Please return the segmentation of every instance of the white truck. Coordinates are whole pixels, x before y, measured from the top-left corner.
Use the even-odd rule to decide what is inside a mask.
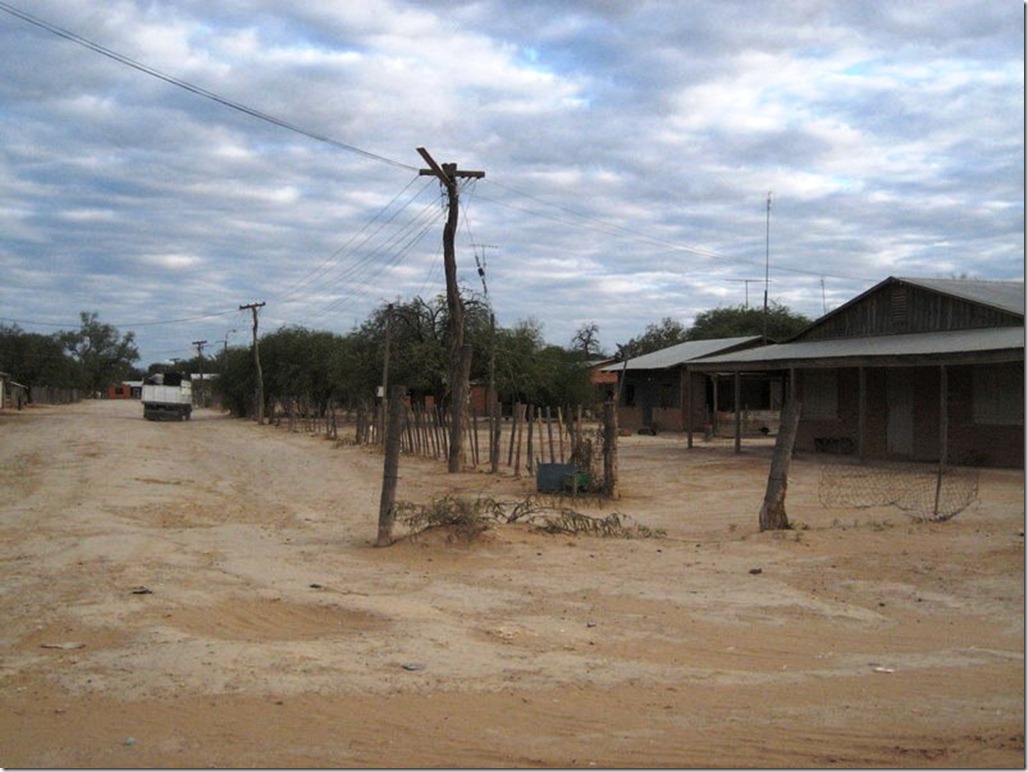
[[[143,382],[141,399],[144,410],[144,418],[148,420],[187,420],[191,418],[192,400],[192,392],[190,375],[181,373],[169,372],[154,374],[146,377]]]

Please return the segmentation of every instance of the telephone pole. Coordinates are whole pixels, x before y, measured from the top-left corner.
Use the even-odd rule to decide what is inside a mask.
[[[451,329],[451,341],[449,379],[451,421],[448,461],[448,473],[459,472],[462,453],[462,431],[463,413],[468,397],[468,382],[471,360],[470,345],[464,345],[464,305],[459,293],[454,244],[459,214],[459,179],[482,179],[485,175],[484,171],[459,170],[456,163],[438,164],[424,147],[416,149],[430,168],[420,170],[420,175],[437,177],[446,190],[448,201],[448,214],[443,234],[444,267],[446,282],[446,293]]]
[[[478,272],[482,282],[484,298],[490,311],[490,328],[489,379],[487,395],[487,401],[489,420],[489,445],[490,471],[495,475],[498,471],[500,450],[499,445],[500,414],[495,375],[496,333],[495,314],[489,299],[485,270],[486,259],[485,258],[485,249],[498,249],[498,245],[484,244],[471,244],[474,251]],[[477,250],[480,246],[482,250],[482,257],[479,261]]]
[[[258,310],[265,305],[265,301],[253,303],[238,306],[240,310],[250,309],[252,313],[252,329],[254,356],[257,376],[258,405],[257,410],[258,421],[259,425],[263,425],[264,417],[264,396],[262,372],[259,353],[258,336]]]
[[[389,400],[389,373],[392,330],[393,303],[387,305],[385,320],[385,339],[383,359],[382,388],[381,409],[379,419],[379,435],[383,444],[385,443],[387,424],[387,411]]]
[[[203,347],[207,344],[207,340],[196,340],[191,343],[197,347],[198,356],[200,363],[200,396],[199,407],[206,407],[206,402],[204,388]]]

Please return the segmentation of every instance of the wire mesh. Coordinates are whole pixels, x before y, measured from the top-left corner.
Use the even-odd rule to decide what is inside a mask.
[[[818,499],[823,507],[847,507],[862,508],[892,506],[899,508],[917,520],[943,521],[949,519],[963,511],[978,499],[979,469],[972,467],[941,466],[937,464],[893,463],[880,462],[857,464],[823,461],[820,466]]]

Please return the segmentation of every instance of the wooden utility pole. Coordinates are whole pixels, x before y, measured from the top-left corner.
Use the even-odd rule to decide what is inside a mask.
[[[393,304],[387,305],[386,316],[385,339],[383,362],[382,387],[382,397],[379,420],[379,435],[384,443],[385,436],[387,408],[388,404],[389,386],[388,380],[389,374],[391,342],[393,309]]]
[[[404,414],[404,397],[406,393],[405,385],[392,386],[392,393],[388,396],[389,413],[386,423],[386,434],[384,442],[384,470],[382,491],[380,499],[380,507],[376,547],[389,546],[392,542],[392,529],[395,518],[395,503]]]
[[[459,293],[454,245],[459,215],[459,193],[458,180],[464,178],[480,179],[485,176],[485,171],[474,171],[458,170],[457,165],[453,163],[438,164],[424,147],[416,148],[430,168],[420,170],[421,176],[436,176],[446,190],[448,199],[448,214],[443,234],[444,267],[446,283],[446,294],[451,327],[451,337],[449,379],[451,421],[448,460],[448,473],[459,472],[462,447],[462,429],[464,405],[468,392],[467,376],[462,374],[470,369],[462,366],[462,351],[464,347],[464,305]]]
[[[472,248],[476,250],[475,255],[478,272],[482,282],[484,298],[490,309],[489,377],[487,400],[489,420],[489,446],[490,472],[494,474],[498,473],[500,449],[500,408],[497,394],[495,373],[496,331],[495,314],[490,304],[485,271],[485,249],[498,249],[497,245],[485,244],[471,244]],[[477,248],[482,247],[483,254],[482,261],[478,260]]]
[[[498,473],[500,450],[500,407],[497,393],[495,373],[496,336],[495,315],[491,310],[490,315],[490,349],[488,399],[490,422],[490,471],[494,474]]]
[[[204,378],[203,355],[203,347],[207,344],[207,340],[198,340],[192,341],[192,345],[196,346],[200,363],[200,402],[197,404],[201,407],[206,407],[206,402],[204,394]]]
[[[258,420],[259,425],[262,425],[264,421],[264,398],[263,381],[261,365],[259,353],[258,334],[258,310],[265,305],[265,301],[248,304],[238,306],[240,310],[249,309],[252,313],[252,333],[255,365],[257,376],[258,404],[257,408]]]

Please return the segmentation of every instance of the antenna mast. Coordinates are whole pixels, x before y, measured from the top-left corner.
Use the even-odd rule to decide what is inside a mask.
[[[769,270],[769,243],[770,221],[773,192],[768,190],[766,204],[765,243],[765,283],[763,301],[763,334],[765,346],[766,345],[767,331],[768,298]]]

